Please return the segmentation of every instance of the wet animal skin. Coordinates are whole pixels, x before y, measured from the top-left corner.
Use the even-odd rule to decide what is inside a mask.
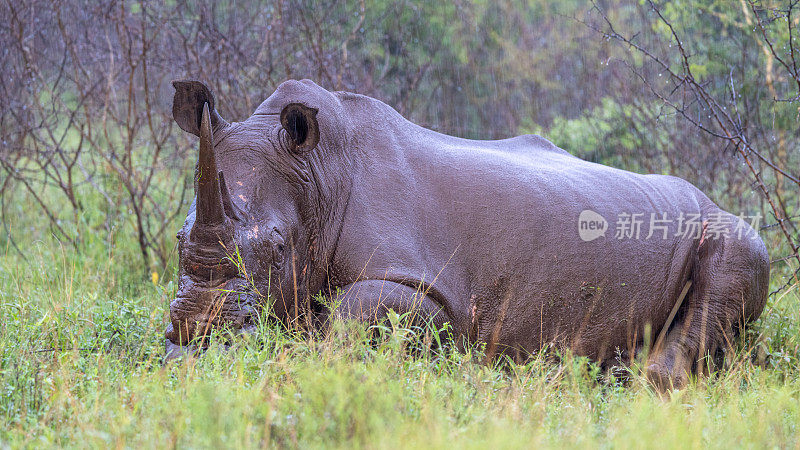
[[[177,81],[172,115],[182,129],[200,138],[195,198],[179,236],[180,256],[179,293],[171,305],[166,340],[171,351],[223,325],[240,330],[251,329],[256,311],[268,306],[277,320],[324,324],[329,313],[310,299],[320,291],[341,305],[334,315],[371,322],[382,319],[388,309],[417,312],[420,319],[450,324],[457,339],[486,342],[489,353],[522,356],[546,347],[565,349],[610,365],[619,354],[634,356],[664,331],[659,347],[651,350],[647,366],[649,379],[662,388],[681,386],[698,367],[699,358],[725,344],[747,321],[756,319],[764,308],[770,264],[764,244],[741,219],[722,210],[689,182],[670,176],[637,174],[581,160],[539,136],[529,135],[494,141],[467,140],[442,134],[414,125],[384,103],[362,95],[328,91],[308,80],[283,82],[244,122],[228,122],[219,115],[211,89],[198,81]],[[706,225],[724,219],[714,238],[682,233],[680,220],[662,224],[654,235],[614,235],[609,228],[620,218],[634,215],[643,219],[693,216]],[[581,229],[582,217],[592,217],[590,240]],[[688,289],[668,325],[670,315],[686,285]]]

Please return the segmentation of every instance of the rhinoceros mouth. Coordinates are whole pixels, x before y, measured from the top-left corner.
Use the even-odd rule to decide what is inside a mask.
[[[257,315],[254,305],[255,300],[251,294],[238,292],[226,292],[204,301],[197,297],[185,296],[177,296],[170,305],[170,321],[164,337],[176,345],[184,345],[195,342],[202,346],[208,346],[208,336],[215,330],[222,330],[227,334],[237,334],[254,326],[254,319]]]

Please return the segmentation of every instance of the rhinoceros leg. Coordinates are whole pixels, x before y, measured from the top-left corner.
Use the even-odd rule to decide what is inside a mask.
[[[706,365],[706,356],[722,346],[730,346],[735,335],[747,321],[756,319],[763,310],[767,295],[769,272],[769,258],[762,241],[733,236],[707,240],[700,245],[692,276],[693,286],[677,319],[666,337],[664,344],[655,349],[647,364],[647,377],[661,391],[684,386],[692,373],[701,372]]]
[[[390,309],[400,314],[411,313],[412,324],[421,325],[431,321],[439,330],[448,319],[442,308],[423,291],[406,285],[383,280],[366,280],[344,286],[341,293],[334,300],[334,304],[340,305],[335,312],[340,318],[353,319],[370,323],[375,323],[385,318]]]

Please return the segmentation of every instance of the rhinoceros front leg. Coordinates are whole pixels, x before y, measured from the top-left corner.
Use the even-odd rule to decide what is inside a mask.
[[[406,285],[384,280],[366,280],[344,286],[341,293],[334,299],[334,305],[339,305],[334,314],[340,318],[357,320],[369,323],[377,323],[385,318],[389,310],[393,310],[399,314],[410,314],[411,323],[415,325],[423,325],[430,322],[439,329],[449,320],[442,307],[429,297],[425,292]]]

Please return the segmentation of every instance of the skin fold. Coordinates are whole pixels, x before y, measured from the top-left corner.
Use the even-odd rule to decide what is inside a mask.
[[[223,325],[243,331],[252,327],[255,313],[269,302],[275,317],[286,322],[326,313],[310,299],[320,291],[340,306],[335,314],[368,322],[379,320],[389,310],[418,313],[419,319],[450,324],[456,338],[486,343],[491,352],[523,356],[549,345],[606,363],[649,348],[648,377],[661,388],[680,387],[698,367],[698,359],[731,341],[745,323],[760,316],[767,297],[769,261],[765,246],[748,224],[722,210],[690,183],[672,176],[638,174],[584,161],[534,134],[496,141],[475,141],[448,136],[414,125],[379,100],[344,92],[330,92],[307,80],[285,82],[243,122],[228,123],[217,114],[212,93],[203,83],[175,81],[174,118],[181,128],[200,137],[201,148],[196,177],[196,199],[179,234],[180,282],[166,334],[169,351],[178,351],[191,340]],[[580,217],[587,210],[607,221],[606,233],[589,241],[580,237]],[[639,237],[614,236],[613,226],[625,215],[639,214],[643,222]],[[695,216],[699,233],[681,235],[682,223],[674,218]],[[687,281],[693,282],[673,321],[665,327],[667,319]],[[662,328],[667,328],[663,344],[655,350],[648,347]],[[651,217],[671,217],[648,236]]]

